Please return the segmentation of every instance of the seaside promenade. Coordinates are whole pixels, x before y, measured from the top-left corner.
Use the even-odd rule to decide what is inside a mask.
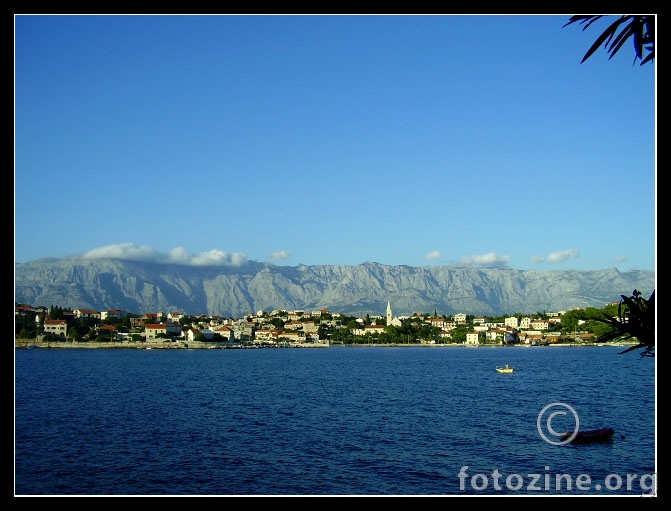
[[[466,347],[472,348],[485,347],[516,348],[515,347],[527,348],[536,347],[540,348],[563,347],[592,347],[611,346],[620,347],[631,346],[638,343],[632,341],[607,343],[554,343],[544,346],[534,346],[527,344],[501,345],[490,344],[476,345],[469,345],[453,343],[445,344],[375,344],[361,343],[346,345],[339,344],[333,345],[326,343],[285,343],[283,346],[257,343],[247,345],[206,342],[186,342],[182,341],[172,342],[166,342],[162,339],[140,342],[119,341],[101,342],[88,341],[84,342],[62,341],[55,342],[37,341],[35,339],[15,338],[15,348],[20,349],[36,348],[71,349],[176,349],[249,349],[294,348],[326,348],[330,347],[343,348],[372,347],[402,347],[435,348]]]

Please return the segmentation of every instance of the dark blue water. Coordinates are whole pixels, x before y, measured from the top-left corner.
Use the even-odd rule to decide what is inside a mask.
[[[650,493],[656,468],[655,361],[612,347],[509,347],[359,348],[335,347],[324,349],[200,350],[15,349],[15,495],[363,495],[632,494]],[[551,403],[562,403],[575,409],[582,429],[613,426],[616,435],[606,444],[554,445],[544,441],[537,427],[539,412]],[[557,413],[550,424],[554,432],[572,429],[572,415]],[[495,366],[508,362],[517,369],[513,375],[496,373]],[[571,477],[571,490],[556,483],[557,473]],[[627,487],[627,474],[638,478]]]

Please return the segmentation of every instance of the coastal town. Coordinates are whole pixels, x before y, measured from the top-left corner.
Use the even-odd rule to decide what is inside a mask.
[[[594,344],[600,332],[594,332],[582,309],[541,314],[534,316],[518,314],[500,318],[491,318],[458,313],[451,316],[423,313],[410,316],[395,316],[388,301],[386,315],[349,316],[326,309],[314,311],[292,310],[257,311],[238,319],[204,315],[192,316],[179,312],[134,314],[118,309],[99,311],[84,308],[71,310],[15,304],[15,347],[80,347],[167,348],[197,348],[326,347],[334,345],[368,345],[463,346],[500,345],[543,346],[559,344]],[[606,305],[603,311],[616,306],[616,302]]]

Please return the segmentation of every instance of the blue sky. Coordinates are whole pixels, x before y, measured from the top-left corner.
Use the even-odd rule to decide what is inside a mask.
[[[76,255],[125,257],[195,264],[236,265],[251,260],[283,265],[358,264],[369,261],[390,265],[428,266],[464,264],[531,270],[656,269],[656,63],[639,66],[630,42],[611,61],[603,48],[581,65],[582,56],[614,17],[602,20],[584,32],[579,24],[562,28],[572,14],[560,15],[81,15],[15,15],[15,262]]]

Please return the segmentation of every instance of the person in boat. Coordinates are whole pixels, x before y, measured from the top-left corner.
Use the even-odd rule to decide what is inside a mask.
[[[505,365],[506,370],[507,369],[509,369],[509,365],[507,362]]]

